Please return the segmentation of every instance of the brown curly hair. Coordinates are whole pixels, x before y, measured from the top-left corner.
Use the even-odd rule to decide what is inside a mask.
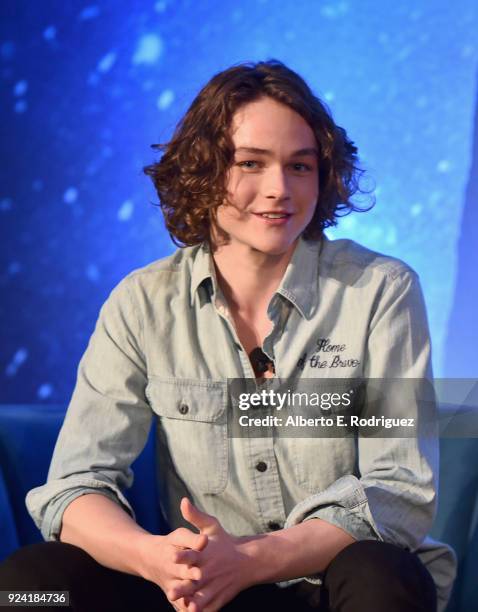
[[[319,148],[319,197],[314,216],[304,231],[304,236],[309,239],[318,238],[326,227],[337,225],[338,218],[352,212],[369,210],[374,204],[362,208],[352,202],[351,197],[356,193],[370,193],[360,188],[359,181],[364,171],[358,167],[357,148],[341,127],[337,126],[325,104],[313,94],[306,82],[296,73],[276,59],[262,62],[238,64],[217,74],[203,87],[178,125],[170,142],[165,144],[154,144],[151,148],[164,152],[159,162],[144,167],[144,173],[151,177],[158,194],[167,229],[176,246],[193,246],[210,238],[210,218],[214,218],[217,207],[227,201],[226,186],[226,174],[234,160],[234,148],[229,131],[234,114],[242,106],[266,96],[288,106],[304,118],[314,132]]]

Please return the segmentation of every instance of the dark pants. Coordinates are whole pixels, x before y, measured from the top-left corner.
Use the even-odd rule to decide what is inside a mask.
[[[415,555],[389,544],[372,541],[362,541],[350,545],[337,555],[327,569],[322,588],[303,581],[284,590],[273,584],[259,585],[243,591],[223,609],[229,612],[250,612],[266,610],[297,612],[316,610],[324,612],[434,612],[436,608],[436,590],[431,576]],[[83,612],[157,612],[173,610],[159,586],[141,578],[109,569],[102,566],[80,548],[59,542],[48,542],[27,546],[18,550],[0,565],[0,590],[57,590],[70,591],[70,609]],[[28,609],[61,611],[58,607]]]

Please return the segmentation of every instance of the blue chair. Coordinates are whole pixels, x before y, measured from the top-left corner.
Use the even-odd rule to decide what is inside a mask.
[[[45,482],[54,447],[65,413],[65,405],[48,406],[44,405],[0,405],[0,536],[0,561],[20,546],[41,541],[42,536],[25,508],[25,496],[29,490]],[[154,444],[153,428],[152,427],[147,444],[143,452],[132,466],[135,476],[133,485],[125,494],[135,510],[138,522],[147,530],[160,534],[166,529],[159,510],[159,498],[155,485]]]
[[[441,438],[440,443],[440,494],[437,514],[431,534],[434,538],[447,543],[456,551],[458,565],[458,573],[450,601],[447,607],[447,612],[470,612],[478,609],[478,530],[477,526],[478,512],[478,438]]]

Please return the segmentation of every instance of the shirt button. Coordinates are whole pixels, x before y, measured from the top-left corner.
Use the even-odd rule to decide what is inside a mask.
[[[260,472],[265,472],[267,469],[267,465],[265,462],[261,461],[257,463],[255,467]]]
[[[274,521],[269,521],[268,524],[268,528],[272,531],[280,530],[281,529],[281,525],[278,523]]]
[[[189,407],[187,404],[183,403],[179,405],[178,411],[179,409],[180,414],[184,415],[188,413],[189,409]]]

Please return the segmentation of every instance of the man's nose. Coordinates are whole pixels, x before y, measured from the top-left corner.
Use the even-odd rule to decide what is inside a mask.
[[[290,196],[288,181],[285,170],[281,168],[270,168],[268,172],[265,173],[264,178],[264,193],[265,197],[273,199],[286,199]]]

